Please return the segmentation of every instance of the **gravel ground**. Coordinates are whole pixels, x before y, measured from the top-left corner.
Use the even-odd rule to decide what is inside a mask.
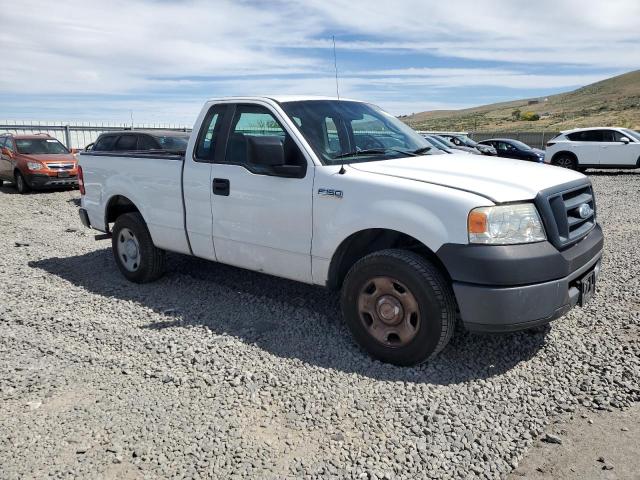
[[[241,478],[503,478],[516,467],[536,439],[551,432],[552,422],[577,410],[627,409],[640,399],[640,279],[638,261],[640,257],[640,173],[634,172],[592,174],[599,202],[599,217],[606,235],[606,252],[596,298],[584,309],[577,308],[548,328],[504,336],[481,336],[460,332],[436,360],[416,368],[399,368],[372,361],[354,345],[339,315],[337,296],[318,288],[177,255],[168,256],[168,274],[156,283],[139,286],[124,281],[111,258],[110,242],[96,242],[77,219],[78,192],[50,192],[19,196],[9,187],[0,188],[0,472],[0,478],[51,477],[116,478],[192,477]]]

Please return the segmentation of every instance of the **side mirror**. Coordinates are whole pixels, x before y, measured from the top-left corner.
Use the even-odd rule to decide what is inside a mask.
[[[279,137],[273,136],[252,136],[247,138],[247,157],[250,163],[257,165],[267,166],[272,167],[285,165],[284,150],[282,141]]]
[[[621,137],[619,141],[623,143],[624,144],[628,144],[630,143],[630,139],[627,137]]]

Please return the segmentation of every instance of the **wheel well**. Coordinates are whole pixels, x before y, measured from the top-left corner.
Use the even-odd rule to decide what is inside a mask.
[[[553,163],[558,157],[562,156],[566,156],[571,157],[577,164],[578,160],[576,154],[570,151],[559,151],[552,156],[551,163]]]
[[[386,229],[368,229],[354,233],[342,242],[334,254],[331,261],[326,286],[331,289],[336,290],[340,289],[343,281],[348,272],[355,263],[366,255],[378,251],[393,248],[414,251],[434,263],[450,281],[450,277],[446,269],[436,254],[425,245],[413,237],[398,231]]]
[[[139,210],[133,202],[126,197],[120,195],[116,195],[110,199],[107,205],[105,215],[105,225],[108,232],[108,225],[116,220],[120,216],[126,213],[140,212]]]

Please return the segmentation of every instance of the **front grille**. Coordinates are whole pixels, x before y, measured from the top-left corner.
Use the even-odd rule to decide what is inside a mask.
[[[56,170],[71,170],[75,167],[73,163],[50,163],[46,165],[49,169]]]
[[[565,248],[577,242],[589,233],[594,227],[596,223],[596,209],[595,200],[591,184],[581,180],[576,183],[541,192],[536,199],[537,206],[541,213],[549,241],[560,249]],[[582,216],[579,212],[582,207]]]

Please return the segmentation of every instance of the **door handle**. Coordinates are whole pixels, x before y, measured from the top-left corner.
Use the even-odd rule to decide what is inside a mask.
[[[213,190],[213,194],[225,196],[229,196],[230,192],[230,183],[228,179],[214,178],[212,186]]]

